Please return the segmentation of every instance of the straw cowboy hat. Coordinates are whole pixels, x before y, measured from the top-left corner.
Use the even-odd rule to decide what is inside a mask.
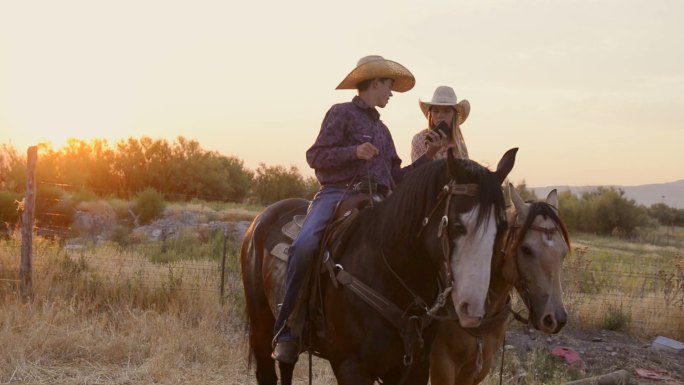
[[[422,111],[426,118],[428,117],[429,110],[431,106],[451,106],[458,112],[459,120],[459,124],[462,124],[468,117],[470,110],[470,105],[468,101],[464,99],[459,102],[457,101],[457,97],[453,89],[447,86],[440,86],[435,89],[431,102],[424,102],[419,99],[419,104]]]
[[[375,55],[372,55],[361,58],[358,62],[356,68],[350,72],[340,84],[335,89],[356,89],[358,83],[366,80],[378,78],[389,78],[394,80],[392,90],[398,92],[404,92],[412,89],[415,83],[415,78],[407,68],[396,62],[384,59],[382,56]]]

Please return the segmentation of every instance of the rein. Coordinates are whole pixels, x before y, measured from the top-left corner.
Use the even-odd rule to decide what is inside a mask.
[[[446,201],[444,213],[437,231],[437,236],[442,242],[442,248],[446,269],[445,273],[439,272],[439,280],[450,284],[438,294],[432,306],[428,307],[427,303],[413,292],[389,264],[383,252],[381,252],[382,258],[389,270],[413,298],[406,310],[400,308],[374,289],[360,281],[338,264],[331,268],[332,262],[328,263],[328,269],[335,278],[332,283],[337,282],[348,288],[360,298],[378,312],[399,331],[404,347],[403,365],[407,367],[411,366],[413,362],[413,352],[416,346],[423,348],[422,331],[430,324],[432,320],[441,318],[436,314],[446,303],[451,288],[452,279],[449,267],[450,250],[448,233],[449,213],[450,196],[459,195],[476,196],[478,189],[477,184],[458,184],[452,179],[443,188],[437,198],[437,202],[428,215],[423,219],[421,228],[415,238],[420,236],[434,214],[444,201]],[[417,306],[423,313],[419,315],[408,315],[409,311]],[[334,269],[338,269],[336,273],[332,274]]]

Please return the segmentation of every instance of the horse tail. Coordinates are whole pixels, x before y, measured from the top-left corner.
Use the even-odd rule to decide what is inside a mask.
[[[256,263],[256,261],[249,261],[257,257],[254,255],[255,251],[254,231],[257,222],[258,216],[252,221],[242,240],[240,253],[241,255],[241,274],[243,282],[244,293],[245,297],[244,312],[247,318],[248,346],[247,366],[248,370],[251,368],[252,360],[254,356],[253,335],[252,321],[253,322],[257,320],[252,319],[252,313],[249,306],[250,294],[249,289],[253,287],[250,281],[250,274],[252,270],[249,265],[251,263]]]

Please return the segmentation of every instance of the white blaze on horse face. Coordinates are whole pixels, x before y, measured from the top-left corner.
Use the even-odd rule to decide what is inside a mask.
[[[466,230],[466,234],[457,238],[450,257],[451,270],[455,287],[451,291],[452,298],[461,326],[466,327],[478,327],[485,313],[485,302],[489,285],[491,269],[491,262],[497,230],[494,210],[490,212],[490,217],[478,227],[477,221],[480,205],[459,217]]]

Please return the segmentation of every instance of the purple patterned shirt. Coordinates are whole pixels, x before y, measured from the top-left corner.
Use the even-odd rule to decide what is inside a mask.
[[[380,120],[380,116],[376,109],[368,106],[359,96],[355,96],[351,102],[337,104],[332,106],[325,116],[318,136],[315,142],[306,154],[308,164],[313,168],[320,184],[324,185],[346,183],[367,178],[369,174],[379,185],[386,189],[392,189],[402,178],[407,172],[424,163],[430,161],[424,155],[408,166],[401,168],[401,160],[397,154],[392,137],[386,125]],[[367,141],[372,144],[379,150],[379,154],[368,161],[357,159],[356,154],[356,147]]]

